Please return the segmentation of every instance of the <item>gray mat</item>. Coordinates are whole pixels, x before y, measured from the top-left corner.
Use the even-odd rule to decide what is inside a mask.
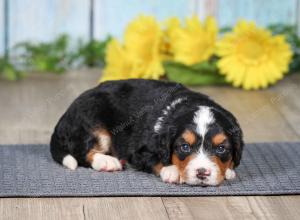
[[[44,197],[67,196],[191,196],[214,195],[270,195],[293,194],[300,194],[300,143],[265,143],[263,144],[249,144],[246,146],[241,164],[236,171],[238,175],[236,179],[231,181],[227,181],[222,185],[218,187],[193,187],[185,185],[178,186],[164,183],[158,178],[153,175],[128,169],[125,171],[114,173],[109,173],[97,172],[91,169],[84,168],[80,168],[75,171],[71,171],[55,163],[52,159],[49,152],[49,147],[45,145],[18,145],[0,146],[0,197]]]

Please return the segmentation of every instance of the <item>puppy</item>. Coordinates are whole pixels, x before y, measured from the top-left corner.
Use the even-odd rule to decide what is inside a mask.
[[[192,185],[213,186],[219,185],[225,179],[231,179],[235,177],[234,168],[240,164],[243,146],[242,131],[235,117],[229,112],[206,96],[192,91],[179,84],[152,80],[134,79],[104,82],[96,87],[81,94],[70,106],[60,119],[51,138],[50,148],[53,159],[68,168],[74,170],[79,166],[90,167],[98,171],[119,171],[123,169],[122,162],[125,161],[138,170],[153,173],[161,177],[162,181],[170,183],[184,183]]]

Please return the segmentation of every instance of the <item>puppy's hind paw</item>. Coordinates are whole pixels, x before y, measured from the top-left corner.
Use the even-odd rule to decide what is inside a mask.
[[[74,170],[78,167],[78,163],[77,160],[71,155],[70,154],[66,155],[63,159],[62,164],[66,167],[72,170]]]
[[[163,167],[160,172],[160,176],[163,182],[170,183],[179,183],[180,179],[180,177],[178,169],[176,166],[177,165],[170,165],[172,166]]]

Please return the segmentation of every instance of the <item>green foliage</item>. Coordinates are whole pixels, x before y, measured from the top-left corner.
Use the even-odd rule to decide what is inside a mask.
[[[225,27],[220,28],[219,32],[222,34],[229,32],[233,30],[232,27],[227,26]]]
[[[13,81],[17,80],[22,78],[23,75],[22,72],[15,68],[14,65],[9,62],[8,59],[0,57],[0,76],[8,80]]]
[[[164,63],[164,67],[166,72],[167,77],[172,81],[174,81],[188,85],[202,85],[221,84],[225,84],[226,82],[224,77],[218,73],[218,69],[216,65],[216,59],[206,62],[204,62],[190,66],[187,66],[180,63],[170,62],[168,62]]]
[[[297,35],[297,30],[296,26],[291,25],[277,24],[273,24],[275,25],[270,25],[268,28],[271,30],[274,35],[277,34],[281,34],[285,35],[287,42],[291,45],[293,53],[292,62],[291,62],[289,71],[292,72],[299,72],[300,70],[300,39]]]
[[[79,67],[83,66],[94,67],[92,66],[102,67],[105,63],[105,54],[107,43],[112,39],[109,37],[103,41],[94,40],[90,42],[79,41],[73,50],[70,49],[70,38],[66,35],[61,35],[52,42],[44,43],[35,43],[25,42],[18,44],[15,48],[17,56],[15,60],[21,60],[25,71],[46,72],[59,74],[75,66]],[[222,84],[226,84],[224,77],[219,74],[217,66],[216,67],[217,58],[213,57],[211,60],[194,65],[188,66],[174,62],[165,62],[164,66],[168,79],[190,85],[201,85]],[[290,72],[300,72],[300,38],[297,36],[296,27],[282,24],[275,24],[268,27],[274,34],[284,34],[293,51],[293,57],[290,66]],[[19,69],[19,64],[18,68],[12,63],[8,59],[0,57],[0,77],[10,80],[16,80],[21,78],[23,74]],[[232,28],[230,27],[220,28],[220,35],[232,30]]]
[[[21,51],[21,59],[23,59],[26,69],[33,71],[42,72],[46,72],[61,73],[65,71],[69,67],[73,60],[73,56],[69,51],[69,37],[66,35],[61,35],[52,42],[48,43],[36,43],[38,44],[27,42],[22,42],[15,47]]]
[[[107,37],[104,41],[93,40],[93,41],[87,43],[83,43],[82,41],[79,42],[79,46],[75,55],[75,59],[79,59],[80,65],[91,66],[89,67],[98,66],[102,67],[105,63],[105,53],[107,44],[111,39],[111,37]]]

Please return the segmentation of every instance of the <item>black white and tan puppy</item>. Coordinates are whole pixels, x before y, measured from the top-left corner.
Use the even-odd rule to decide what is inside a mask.
[[[60,119],[51,138],[51,152],[55,161],[73,170],[79,166],[90,167],[98,171],[119,171],[123,169],[121,161],[125,161],[135,168],[147,172],[152,172],[160,177],[164,182],[173,183],[184,183],[192,185],[218,185],[225,179],[231,179],[235,177],[234,168],[239,165],[243,147],[242,132],[236,119],[232,114],[206,96],[192,91],[179,84],[152,80],[134,79],[130,80],[110,81],[101,84],[96,87],[85,92],[76,99]]]

